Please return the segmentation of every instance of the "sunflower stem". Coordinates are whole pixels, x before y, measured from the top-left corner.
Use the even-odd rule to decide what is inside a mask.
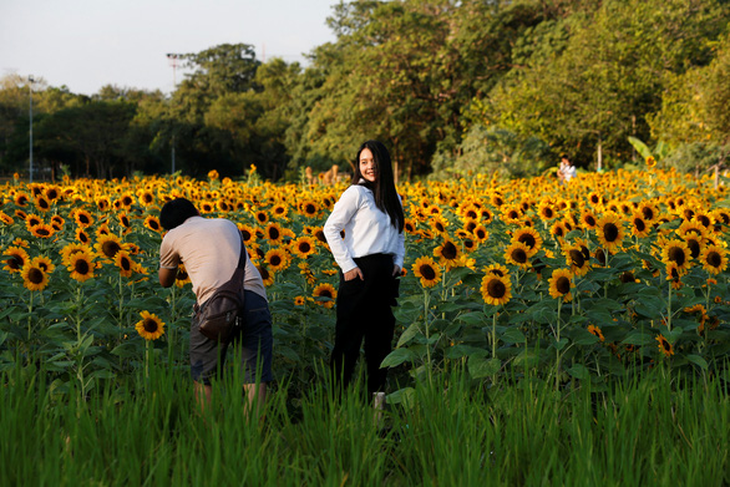
[[[671,320],[672,322],[672,282],[671,279],[668,283],[668,299],[667,308],[668,306],[667,315],[667,326],[668,332],[671,332],[672,325]]]
[[[429,324],[429,314],[430,298],[430,294],[429,290],[424,288],[424,324],[425,330],[427,359],[427,370],[429,383],[430,385],[432,377],[431,370],[431,345],[429,342],[430,335]]]
[[[561,352],[560,348],[561,332],[561,311],[563,298],[559,297],[557,305],[557,316],[556,339],[556,352],[555,385],[556,391],[559,390],[560,376],[560,372]]]

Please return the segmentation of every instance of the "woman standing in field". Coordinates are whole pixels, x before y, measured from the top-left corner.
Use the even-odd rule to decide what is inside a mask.
[[[336,305],[337,317],[335,343],[331,358],[331,365],[335,381],[341,380],[345,386],[350,382],[363,338],[368,377],[367,382],[369,393],[373,394],[382,389],[385,383],[387,370],[380,368],[381,361],[391,352],[395,321],[391,306],[396,304],[398,282],[405,256],[403,208],[395,187],[390,155],[385,146],[377,141],[366,141],[358,150],[352,184],[341,196],[324,226],[324,233],[341,273]]]

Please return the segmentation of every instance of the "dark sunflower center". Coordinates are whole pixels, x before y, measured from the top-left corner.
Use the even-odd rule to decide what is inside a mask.
[[[282,261],[280,256],[276,255],[273,255],[270,260],[271,265],[276,266],[280,265]]]
[[[596,225],[596,221],[594,217],[591,215],[587,215],[584,220],[587,224],[591,226],[595,226]]]
[[[435,271],[431,266],[427,264],[424,264],[420,266],[419,271],[423,278],[427,280],[432,280],[434,279],[436,275]]]
[[[653,220],[654,216],[654,213],[652,209],[650,208],[644,208],[643,207],[642,212],[644,216],[647,220]]]
[[[311,249],[311,247],[309,243],[307,242],[303,242],[299,244],[299,251],[302,253],[308,253]]]
[[[143,321],[143,326],[146,332],[150,333],[154,333],[158,331],[158,324],[156,320],[149,318],[148,318]]]
[[[105,241],[102,246],[102,251],[106,257],[110,258],[115,256],[117,252],[121,250],[120,246],[117,242],[113,241]]]
[[[645,222],[641,219],[640,218],[636,218],[633,223],[637,231],[642,232],[645,230],[646,226]]]
[[[39,284],[43,282],[44,276],[43,272],[39,269],[34,267],[33,266],[28,273],[28,279],[31,283],[35,284]]]
[[[75,262],[74,269],[77,273],[81,275],[85,275],[88,274],[90,269],[89,264],[86,260],[82,259],[80,259]]]
[[[305,207],[305,213],[310,214],[310,215],[315,213],[316,211],[316,210],[315,206],[311,204],[307,204]]]
[[[684,250],[679,247],[671,247],[668,252],[668,257],[670,261],[675,261],[680,267],[684,264],[686,260],[686,256]]]
[[[692,258],[696,258],[699,254],[701,249],[700,250],[700,245],[698,241],[693,239],[688,239],[687,242],[690,252]]]
[[[497,269],[492,269],[490,272],[491,274],[502,277],[504,276],[504,274],[501,270]]]
[[[620,279],[622,283],[626,283],[635,282],[635,278],[632,272],[627,271],[623,273],[622,274],[620,278]]]
[[[152,229],[157,230],[159,229],[159,225],[157,221],[155,220],[150,220],[149,223],[149,225]]]
[[[88,217],[86,215],[82,214],[80,215],[79,216],[79,221],[83,224],[85,225],[90,223],[90,221]]]
[[[531,249],[535,248],[536,242],[534,236],[528,233],[524,233],[519,236],[518,241],[519,241],[527,246]]]
[[[50,234],[50,232],[47,228],[39,227],[40,228],[36,228],[36,234],[42,237],[51,235]]]
[[[527,255],[525,251],[521,248],[516,248],[518,249],[513,250],[511,256],[514,261],[521,264],[527,262]]]
[[[9,267],[14,270],[18,270],[22,268],[24,264],[24,260],[21,256],[17,255],[13,255],[6,261],[8,266]]]
[[[708,253],[707,258],[707,263],[713,267],[718,268],[720,268],[722,264],[722,258],[721,256],[718,252],[712,251]]]
[[[278,229],[274,228],[270,228],[269,232],[269,236],[271,240],[276,240],[280,237],[280,233]]]
[[[582,252],[576,249],[569,250],[569,256],[572,262],[572,265],[581,269],[584,265],[586,260]]]
[[[506,286],[501,280],[497,279],[493,279],[488,282],[487,287],[487,291],[490,297],[494,298],[499,299],[505,296],[506,292]]]
[[[330,290],[326,289],[324,289],[319,292],[319,296],[322,297],[332,298],[332,294]]]
[[[557,279],[556,284],[556,288],[560,294],[568,294],[570,291],[570,281],[571,280],[566,277],[562,276]]]
[[[617,240],[619,233],[618,227],[613,223],[606,223],[603,228],[604,235],[606,242],[613,242]]]
[[[126,258],[122,258],[121,261],[121,268],[126,271],[129,271],[131,268],[131,264],[130,260]]]
[[[548,208],[545,208],[543,212],[544,216],[548,218],[552,218],[553,214],[553,213],[552,209]]]
[[[458,252],[454,244],[450,242],[446,242],[448,243],[445,243],[442,250],[442,254],[444,258],[448,260],[452,260],[456,258],[458,254]]]

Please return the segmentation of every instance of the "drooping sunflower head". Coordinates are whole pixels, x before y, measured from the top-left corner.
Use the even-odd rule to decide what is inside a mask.
[[[601,329],[597,326],[594,325],[590,325],[587,327],[587,331],[592,334],[599,338],[601,342],[605,341],[605,339]]]
[[[501,277],[509,276],[509,269],[503,265],[496,263],[490,265],[483,268],[484,273],[489,275],[489,274]]]
[[[421,285],[426,288],[435,286],[439,281],[441,274],[441,267],[430,257],[426,256],[418,257],[411,268],[415,276],[420,279]]]
[[[567,269],[554,269],[549,282],[549,291],[551,296],[555,298],[562,298],[566,301],[570,301],[572,297],[571,291],[572,287],[572,273]]]
[[[331,308],[334,306],[337,295],[337,291],[335,289],[331,284],[327,283],[322,283],[315,287],[312,293],[316,303],[327,308]]]
[[[43,223],[41,224],[35,225],[29,229],[31,234],[35,237],[40,238],[49,238],[53,236],[56,232],[55,228],[48,224]]]
[[[563,251],[566,258],[566,264],[570,266],[571,272],[576,276],[582,276],[588,273],[592,266],[590,259],[590,253],[587,249],[583,250],[585,247],[575,244],[564,246]]]
[[[671,357],[674,353],[673,347],[665,337],[661,333],[655,338],[658,343],[658,347],[661,352],[667,357]]]
[[[482,279],[480,290],[485,303],[492,305],[506,304],[511,298],[511,282],[509,276],[501,276],[491,273],[487,273]]]
[[[135,328],[139,335],[146,340],[156,340],[164,334],[164,324],[157,315],[149,313],[148,311],[142,311],[140,315],[142,319],[135,324]]]

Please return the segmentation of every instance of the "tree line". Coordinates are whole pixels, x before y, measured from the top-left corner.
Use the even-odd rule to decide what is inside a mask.
[[[222,176],[241,177],[253,164],[265,179],[296,180],[307,166],[321,172],[336,164],[347,173],[354,151],[363,140],[374,138],[387,142],[400,178],[451,177],[482,170],[510,177],[535,175],[554,165],[558,154],[567,152],[578,166],[592,170],[642,162],[630,140],[643,141],[643,150],[682,170],[699,172],[725,161],[730,149],[730,3],[726,0],[357,0],[335,4],[328,22],[337,39],[312,49],[305,66],[275,58],[261,63],[250,44],[222,44],[197,53],[181,54],[187,74],[170,95],[109,85],[92,96],[74,94],[65,87],[51,87],[40,81],[33,84],[33,151],[37,177],[57,178],[62,174],[108,178],[177,171],[200,177],[215,168]],[[27,173],[29,164],[29,79],[10,74],[0,80],[0,173]]]

